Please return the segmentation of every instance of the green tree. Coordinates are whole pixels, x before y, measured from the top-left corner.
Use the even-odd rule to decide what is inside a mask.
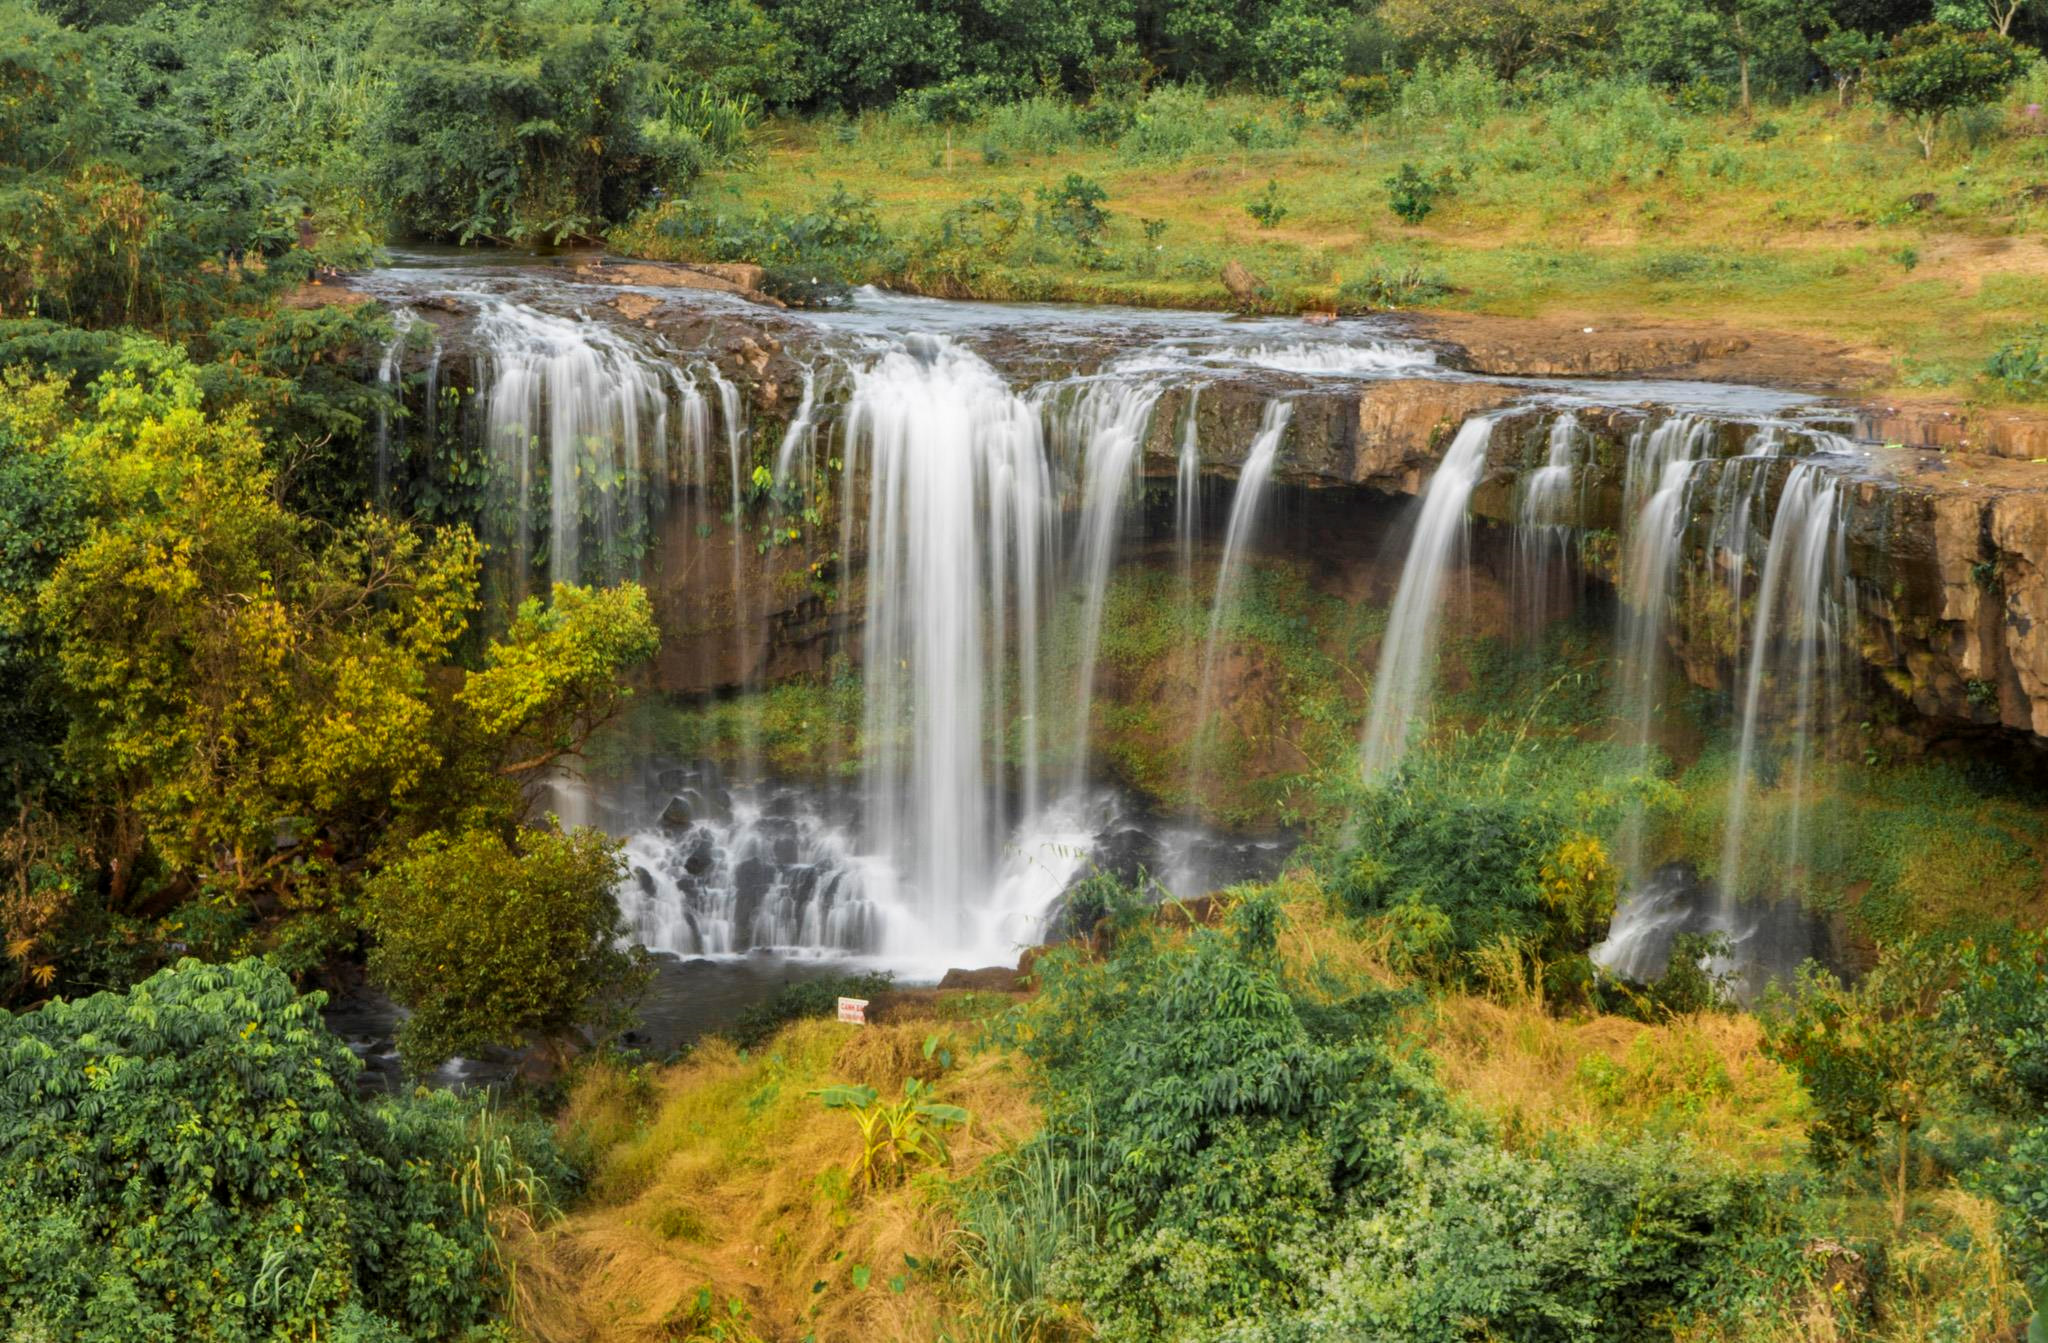
[[[1811,964],[1802,974],[1793,997],[1766,1014],[1766,1050],[1798,1073],[1819,1114],[1809,1130],[1813,1156],[1824,1165],[1836,1165],[1853,1156],[1873,1160],[1891,1197],[1894,1228],[1904,1228],[1909,1195],[1913,1132],[1950,1099],[1956,1085],[1957,1041],[1942,1019],[1945,998],[1957,977],[1951,958],[1910,940],[1882,948],[1877,966],[1851,988]]]
[[[388,69],[389,87],[368,130],[372,171],[400,229],[460,242],[534,240],[552,242],[593,234],[639,207],[652,187],[667,183],[689,166],[664,159],[642,130],[654,108],[652,36],[645,8],[606,0],[483,0],[475,5],[447,0],[410,0],[387,11],[372,55]]]
[[[1746,117],[1752,109],[1752,70],[1758,61],[1781,53],[1797,51],[1803,45],[1799,25],[1805,10],[1799,0],[1707,0],[1708,6],[1720,20],[1725,41],[1737,66],[1739,106]]]
[[[494,1045],[538,1044],[558,1050],[579,1027],[609,1033],[619,1028],[646,981],[645,952],[619,946],[625,932],[613,890],[624,871],[617,844],[596,831],[580,829],[568,833],[524,829],[514,845],[483,829],[425,836],[365,886],[364,922],[375,938],[369,961],[371,975],[411,1012],[400,1031],[399,1046],[410,1068],[421,1073],[449,1057]]]
[[[298,997],[283,972],[258,960],[214,966],[187,960],[122,994],[102,994],[0,1019],[0,1326],[11,1337],[118,1343],[147,1338],[250,1340],[278,1338],[447,1339],[486,1321],[500,1286],[483,1209],[466,1207],[453,1178],[469,1147],[471,1108],[446,1095],[371,1107],[356,1092],[360,1063],[320,1021],[321,996]],[[561,1166],[535,1132],[524,1149],[560,1178]]]
[[[1868,82],[1873,98],[1912,125],[1925,157],[1931,159],[1939,129],[1950,114],[1962,108],[1993,101],[2004,93],[2026,68],[2026,57],[2010,39],[1992,32],[1960,32],[1940,24],[1925,24],[1902,32],[1890,42],[1886,56],[1870,67]]]
[[[1560,62],[1602,44],[1612,31],[1615,11],[1609,0],[1386,0],[1378,14],[1393,32],[1422,51],[1448,60],[1468,51],[1489,62],[1499,79],[1512,80],[1526,70]]]
[[[2001,36],[2010,36],[2014,22],[2021,14],[2038,9],[2038,0],[1939,0],[1934,7],[1934,16],[1937,22],[1964,29],[1988,27]]]
[[[769,14],[805,54],[801,63],[808,75],[808,100],[814,106],[857,108],[890,102],[906,90],[942,82],[962,72],[960,20],[950,7],[920,5],[911,0],[773,0]]]
[[[657,636],[644,590],[557,588],[552,603],[529,602],[468,673],[450,665],[477,602],[478,545],[465,529],[425,532],[368,512],[326,529],[285,507],[247,409],[208,414],[191,366],[175,351],[145,343],[130,351],[137,366],[102,379],[85,419],[40,434],[34,453],[0,457],[0,469],[31,460],[76,495],[77,504],[38,535],[50,553],[17,564],[0,619],[63,715],[62,761],[80,804],[79,823],[105,865],[104,892],[110,913],[151,918],[193,901],[238,926],[297,927],[299,964],[353,929],[344,909],[349,893],[386,844],[447,825],[509,824],[524,812],[526,786],[584,743],[628,698],[618,671],[652,654]],[[35,416],[34,389],[16,388],[17,424]],[[51,504],[65,495],[43,480]]]
[[[1882,44],[1876,39],[1854,30],[1836,28],[1813,42],[1813,53],[1827,69],[1836,86],[1838,106],[1847,106],[1852,88],[1866,73],[1871,64],[1883,50]]]

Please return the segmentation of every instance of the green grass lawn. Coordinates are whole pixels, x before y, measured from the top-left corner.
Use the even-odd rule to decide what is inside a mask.
[[[688,201],[644,213],[612,240],[621,250],[674,259],[731,258],[786,242],[792,261],[806,260],[797,220],[840,189],[869,199],[880,237],[851,250],[845,277],[964,297],[1053,299],[1215,308],[1230,305],[1220,270],[1235,258],[1264,283],[1261,308],[1419,306],[1502,315],[1707,321],[1812,334],[1891,358],[1896,390],[1927,389],[1997,401],[2042,399],[2048,388],[1987,377],[1986,359],[2048,316],[2048,120],[2025,109],[2048,99],[2048,77],[2038,72],[2005,105],[1955,120],[1932,159],[1870,104],[1839,108],[1831,94],[1741,114],[1686,111],[1644,88],[1596,85],[1510,108],[1493,85],[1453,75],[1408,85],[1395,109],[1354,129],[1295,123],[1279,101],[1159,90],[1141,102],[1113,142],[1082,134],[1092,112],[1045,99],[1008,106],[950,131],[884,112],[853,120],[775,121],[760,129],[751,165],[702,178]],[[1092,242],[1078,246],[1043,196],[1073,174],[1100,185],[1107,219]],[[1411,224],[1393,213],[1390,184],[1407,164],[1433,193],[1427,215]],[[662,226],[678,213],[698,222],[684,235]]]

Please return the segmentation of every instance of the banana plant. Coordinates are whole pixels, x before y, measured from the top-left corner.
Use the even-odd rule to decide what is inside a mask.
[[[951,1159],[941,1130],[966,1124],[971,1116],[964,1108],[930,1100],[931,1086],[915,1078],[906,1081],[902,1098],[885,1104],[874,1087],[839,1084],[810,1091],[829,1109],[850,1110],[861,1135],[861,1148],[850,1169],[855,1186],[873,1189],[901,1179],[915,1164],[944,1165]]]

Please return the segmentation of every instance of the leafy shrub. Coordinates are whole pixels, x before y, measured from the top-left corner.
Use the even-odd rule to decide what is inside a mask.
[[[1983,371],[2010,395],[2032,399],[2048,395],[2048,326],[2036,326],[2006,340],[1986,361]]]
[[[1084,253],[1092,253],[1098,248],[1100,236],[1107,226],[1109,215],[1101,206],[1107,198],[1107,192],[1097,183],[1076,173],[1071,173],[1056,187],[1040,187],[1037,193],[1045,222],[1052,232]]]
[[[996,107],[989,113],[981,128],[982,144],[1012,154],[1042,156],[1067,148],[1082,138],[1077,108],[1066,100],[1042,95]]]
[[[667,187],[685,186],[697,173],[707,168],[729,169],[744,166],[749,159],[749,138],[761,115],[761,106],[751,94],[724,95],[705,85],[670,79],[657,86],[660,114],[641,132],[663,157]]]
[[[1966,1064],[1965,1080],[1976,1099],[1996,1112],[2026,1117],[2048,1109],[2048,936],[2026,932],[1983,944],[1969,944],[1960,948],[1961,974],[1958,989],[1943,1002],[1944,1021],[1960,1043]]]
[[[399,1032],[399,1047],[410,1069],[424,1071],[449,1057],[495,1044],[558,1044],[581,1026],[607,1034],[621,1029],[648,976],[645,951],[620,949],[625,930],[614,891],[623,870],[616,843],[598,831],[524,831],[515,848],[487,830],[424,837],[364,887],[364,918],[374,938],[369,971],[409,1013]]]
[[[1376,267],[1364,274],[1343,282],[1337,295],[1338,311],[1349,314],[1427,303],[1451,293],[1451,285],[1442,273],[1411,265],[1404,268]]]
[[[1956,1087],[1957,1041],[1939,1018],[1954,967],[1947,950],[1906,940],[1880,948],[1878,964],[1851,988],[1811,963],[1804,968],[1791,999],[1768,1004],[1766,1049],[1798,1073],[1818,1112],[1808,1134],[1815,1159],[1828,1168],[1858,1158],[1874,1163],[1890,1195],[1895,1229],[1904,1226],[1912,1172],[1911,1149],[1914,1132],[1934,1114]]]
[[[1277,182],[1269,180],[1264,192],[1246,203],[1244,209],[1261,229],[1269,229],[1277,225],[1289,212],[1279,198]]]
[[[383,26],[379,55],[386,65],[388,83],[368,132],[373,176],[403,227],[436,238],[558,241],[627,217],[659,177],[686,176],[693,166],[674,156],[682,147],[675,138],[649,142],[642,130],[651,123],[635,111],[647,105],[644,25],[579,22],[532,4],[475,9],[443,0],[418,0],[406,7],[404,21]]]
[[[1410,224],[1418,224],[1431,213],[1439,197],[1450,193],[1451,185],[1447,172],[1433,177],[1426,175],[1412,163],[1403,162],[1396,174],[1386,179],[1384,184],[1389,192],[1389,207],[1396,216]]]
[[[784,986],[769,998],[742,1011],[723,1033],[744,1050],[757,1048],[773,1037],[784,1025],[797,1020],[833,1016],[839,997],[869,999],[891,990],[894,977],[885,971],[827,976]]]
[[[881,277],[901,267],[902,251],[880,223],[872,196],[849,193],[843,185],[835,185],[831,193],[807,210],[794,214],[781,214],[764,205],[751,217],[735,217],[690,201],[678,202],[662,214],[655,231],[681,246],[686,253],[704,260],[756,262],[773,271],[802,277],[830,298],[838,285]]]
[[[1454,1114],[1436,1083],[1392,1042],[1400,996],[1377,993],[1333,1004],[1299,994],[1275,956],[1276,905],[1257,897],[1234,909],[1227,930],[1198,929],[1180,945],[1138,929],[1104,962],[1063,950],[1046,957],[1041,996],[1019,1025],[1018,1044],[1042,1069],[1043,1136],[983,1175],[1014,1212],[1059,1200],[1060,1249],[1047,1269],[1043,1244],[1005,1235],[986,1257],[990,1286],[1022,1319],[1043,1318],[1057,1300],[1075,1301],[1110,1343],[1167,1337],[1368,1338],[1412,1342],[1507,1336],[1541,1343],[1642,1337],[1726,1272],[1726,1255],[1768,1207],[1764,1185],[1704,1168],[1685,1146],[1595,1147],[1551,1160],[1508,1152]]]
[[[2037,1311],[2029,1338],[2037,1336],[2048,1323],[2048,1123],[2037,1123],[2022,1133],[1991,1173],[1988,1181],[2003,1209],[2005,1225],[2020,1264],[2027,1275]]]
[[[101,994],[0,1020],[0,1293],[0,1320],[22,1336],[113,1343],[143,1338],[261,1339],[281,1336],[442,1340],[485,1321],[500,1288],[485,1209],[467,1204],[455,1180],[472,1151],[473,1106],[443,1092],[371,1107],[356,1095],[357,1059],[320,1022],[321,996],[298,997],[282,973],[258,960],[215,966],[187,960],[121,995]],[[522,1181],[570,1179],[537,1126],[506,1130],[505,1164]]]
[[[1396,90],[1393,113],[1397,120],[1409,126],[1434,128],[1446,125],[1479,126],[1498,115],[1506,103],[1507,87],[1491,70],[1467,56],[1463,56],[1448,65],[1429,59],[1422,60]]]
[[[1582,832],[1545,799],[1465,796],[1412,786],[1372,790],[1359,807],[1356,843],[1335,858],[1331,887],[1361,916],[1378,916],[1412,905],[1439,911],[1449,920],[1451,951],[1468,962],[1481,949],[1505,941],[1554,965],[1579,956],[1604,933],[1615,899],[1616,871],[1600,841]]]
[[[829,1109],[850,1111],[861,1136],[861,1149],[854,1159],[851,1175],[855,1187],[873,1189],[899,1182],[919,1165],[945,1165],[951,1159],[942,1130],[965,1124],[970,1117],[964,1108],[930,1100],[931,1085],[915,1077],[904,1080],[902,1098],[884,1105],[874,1087],[840,1084],[811,1092]],[[933,1042],[927,1041],[928,1055]]]

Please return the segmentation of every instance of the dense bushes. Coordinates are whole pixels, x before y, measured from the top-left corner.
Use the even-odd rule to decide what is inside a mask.
[[[1020,1044],[1043,1068],[1044,1137],[990,1177],[1035,1208],[1048,1184],[1069,1211],[1097,1211],[1066,1233],[1051,1269],[983,1260],[985,1270],[1082,1303],[1104,1339],[1366,1337],[1391,1340],[1452,1340],[1485,1334],[1533,1340],[1638,1338],[1719,1284],[1729,1253],[1762,1226],[1766,1191],[1759,1178],[1723,1175],[1682,1147],[1591,1148],[1553,1159],[1506,1151],[1454,1109],[1425,1066],[1397,1046],[1401,996],[1378,993],[1329,1004],[1291,984],[1273,948],[1278,909],[1263,895],[1239,905],[1227,930],[1198,930],[1180,947],[1151,932],[1124,936],[1106,962],[1065,951],[1041,963],[1044,995],[1017,1032]],[[1043,1256],[1027,1242],[1003,1240],[1019,1257]]]
[[[0,1320],[11,1337],[121,1343],[143,1338],[265,1339],[287,1337],[454,1339],[485,1323],[500,1288],[483,1208],[465,1203],[454,1178],[468,1157],[474,1108],[444,1094],[370,1106],[355,1094],[356,1059],[320,1022],[318,997],[299,998],[283,974],[255,960],[214,967],[187,960],[121,995],[103,994],[0,1020]],[[560,1183],[568,1179],[539,1130],[520,1130],[516,1159]]]
[[[419,833],[510,825],[525,808],[522,784],[577,747],[623,703],[617,670],[651,654],[657,637],[644,591],[559,588],[551,605],[529,603],[465,673],[451,665],[478,600],[478,545],[463,529],[429,531],[368,512],[324,530],[285,503],[247,406],[209,415],[199,377],[176,348],[136,341],[83,401],[54,381],[0,380],[0,514],[32,530],[0,556],[0,676],[40,695],[40,707],[10,715],[23,765],[6,779],[22,833],[53,837],[0,847],[0,881],[32,891],[22,908],[57,907],[29,930],[2,907],[0,955],[34,969],[73,956],[86,983],[126,983],[130,968],[87,964],[101,945],[146,967],[158,941],[171,938],[210,958],[273,949],[300,970],[356,936],[351,900],[367,868]]]
[[[399,1032],[398,1044],[412,1070],[423,1071],[454,1055],[501,1043],[558,1045],[585,1026],[602,1036],[620,1031],[647,978],[644,950],[622,948],[625,931],[614,891],[624,869],[616,844],[597,831],[522,830],[515,847],[489,831],[426,835],[365,885],[364,924],[374,938],[369,971],[410,1011]]]
[[[1545,974],[1548,988],[1569,994],[1581,990],[1591,977],[1584,954],[1603,934],[1614,907],[1618,874],[1601,841],[1580,827],[1594,823],[1542,797],[1463,795],[1415,785],[1373,790],[1361,801],[1355,844],[1333,861],[1333,887],[1356,913],[1387,919],[1397,957],[1410,968],[1450,976],[1474,973],[1482,956],[1528,957]]]

